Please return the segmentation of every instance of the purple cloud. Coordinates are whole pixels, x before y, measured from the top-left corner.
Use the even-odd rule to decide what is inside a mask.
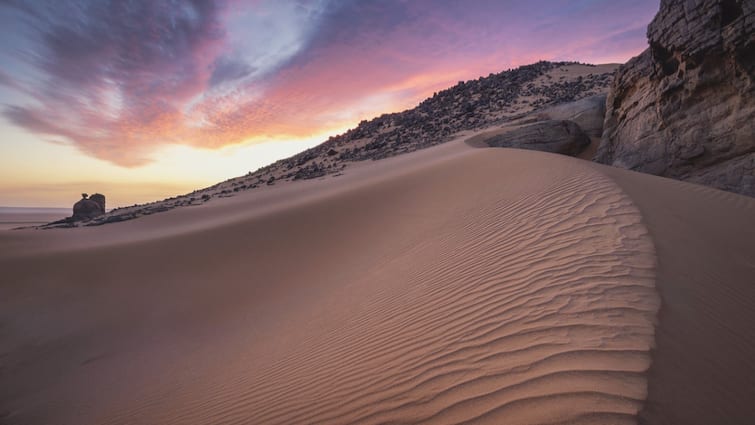
[[[44,75],[34,89],[38,105],[6,108],[5,115],[11,122],[35,132],[66,137],[86,152],[122,165],[139,165],[147,160],[145,156],[128,154],[129,146],[137,152],[144,151],[141,146],[180,141],[181,132],[180,115],[185,103],[204,91],[212,72],[211,66],[224,47],[225,34],[220,20],[223,4],[208,1],[185,0],[176,2],[154,1],[91,1],[40,3],[34,6],[13,4],[33,30],[33,49],[22,52],[21,57]]]
[[[242,60],[227,56],[224,56],[217,59],[212,66],[212,73],[208,84],[212,87],[218,86],[223,83],[242,79],[252,74],[257,69]]]
[[[657,8],[657,0],[622,2],[603,0],[552,0],[534,4],[516,0],[420,1],[257,0],[251,3],[235,0],[111,0],[43,1],[0,0],[0,43],[0,59],[9,64],[0,75],[0,84],[24,95],[25,104],[16,100],[2,112],[7,120],[30,131],[65,139],[87,154],[127,167],[146,163],[156,147],[167,144],[219,147],[265,136],[283,137],[312,136],[394,108],[403,108],[451,82],[542,59],[591,60],[610,56],[610,51],[621,50],[621,54],[639,53],[645,42],[643,30]],[[9,46],[11,37],[25,40]]]

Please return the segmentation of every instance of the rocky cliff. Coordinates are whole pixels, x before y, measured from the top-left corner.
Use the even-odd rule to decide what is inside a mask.
[[[753,83],[755,75],[755,2],[748,0],[662,0],[658,14],[648,27],[649,49],[619,68],[608,97],[603,137],[595,161],[635,170],[699,183],[755,197],[755,87]]]

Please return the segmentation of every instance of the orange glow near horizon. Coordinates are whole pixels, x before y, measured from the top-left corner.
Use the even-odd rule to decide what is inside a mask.
[[[0,206],[69,206],[69,192],[94,191],[91,185],[102,184],[116,206],[178,194],[234,177],[293,154],[378,115],[413,107],[425,98],[458,82],[541,60],[575,60],[594,63],[625,61],[645,48],[645,27],[657,9],[657,0],[633,2],[548,0],[541,9],[513,1],[432,2],[432,7],[422,2],[336,3],[325,0],[305,6],[297,2],[262,0],[251,4],[220,0],[203,4],[136,0],[128,9],[90,0],[72,0],[68,6],[54,4],[0,5],[4,42],[0,47],[4,65],[0,73],[0,125]]]

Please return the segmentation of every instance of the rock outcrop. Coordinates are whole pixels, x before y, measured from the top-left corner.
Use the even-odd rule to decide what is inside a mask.
[[[88,220],[105,214],[105,196],[101,194],[94,194],[90,197],[86,194],[82,194],[82,199],[75,203],[73,207],[73,214],[70,220],[75,221]]]
[[[506,132],[483,140],[486,145],[493,147],[503,147],[527,149],[576,156],[590,144],[590,139],[575,122],[566,120],[547,120],[521,125]]]
[[[547,119],[558,120],[567,120],[575,122],[589,137],[601,137],[603,130],[604,120],[606,109],[606,95],[602,94],[585,98],[572,102],[562,104],[546,109],[537,115]]]
[[[648,28],[649,49],[619,68],[608,96],[603,136],[595,160],[602,163],[703,184],[755,197],[755,36],[755,2],[747,0],[662,0],[659,12]]]

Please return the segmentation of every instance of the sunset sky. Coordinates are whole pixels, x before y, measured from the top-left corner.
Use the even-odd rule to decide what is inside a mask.
[[[646,48],[645,29],[657,10],[659,0],[393,1],[326,0],[124,1],[0,0],[0,206],[71,206],[81,192],[105,192],[110,208],[176,195],[237,176],[314,145],[373,116],[412,107],[429,94],[463,80],[542,60],[575,60],[592,63],[623,62]]]

